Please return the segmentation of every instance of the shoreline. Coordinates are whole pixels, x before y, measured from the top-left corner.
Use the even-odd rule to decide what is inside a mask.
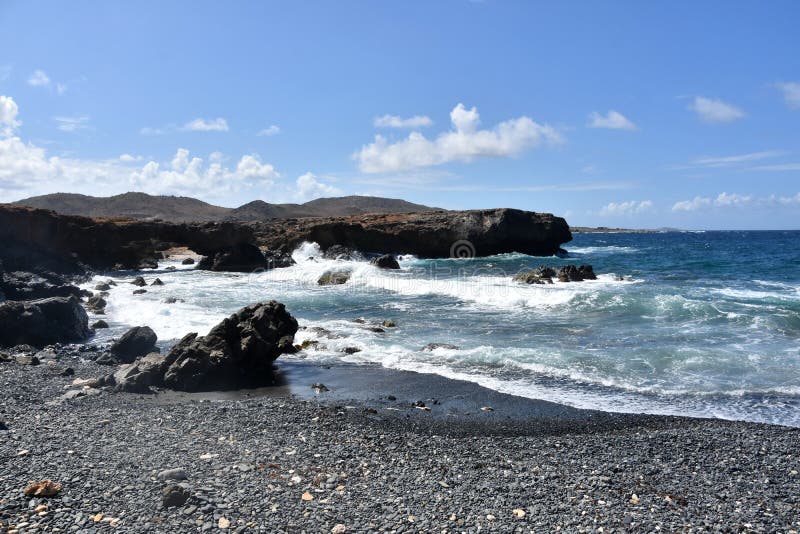
[[[89,530],[112,526],[119,532],[252,532],[329,532],[343,524],[344,532],[595,531],[710,530],[797,531],[800,488],[796,450],[800,429],[754,423],[661,416],[606,414],[513,397],[433,375],[416,375],[414,380],[398,379],[404,372],[320,368],[283,361],[290,384],[271,390],[271,396],[257,390],[218,394],[137,394],[104,392],[60,399],[74,379],[103,375],[111,369],[66,354],[36,366],[0,363],[0,385],[7,393],[1,417],[7,427],[0,442],[0,526],[16,531]],[[21,493],[28,481],[50,479],[64,485],[55,498],[30,498]],[[181,483],[190,497],[178,507],[163,507],[162,490]],[[430,412],[413,407],[415,396],[437,396]],[[308,381],[326,379],[330,392],[316,396]],[[158,474],[178,468],[186,479],[170,481]],[[492,412],[472,411],[484,403],[492,405]],[[363,380],[384,376],[365,389]],[[67,366],[74,370],[74,376],[60,376]]]

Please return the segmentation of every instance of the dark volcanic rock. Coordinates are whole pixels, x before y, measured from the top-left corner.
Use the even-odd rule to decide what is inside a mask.
[[[346,283],[350,277],[350,273],[345,271],[335,271],[324,273],[318,280],[318,284],[323,286],[328,285],[340,285]]]
[[[528,271],[520,272],[513,277],[514,281],[530,284],[552,284],[552,278],[557,276],[555,269],[545,266],[541,266],[536,269]]]
[[[274,301],[247,306],[223,321],[211,330],[208,335],[202,337],[192,334],[186,336],[165,356],[161,369],[163,373],[163,385],[169,388],[186,391],[199,391],[263,386],[274,383],[273,362],[280,354],[294,352],[292,342],[298,327],[297,322],[285,309],[284,305]]]
[[[195,260],[192,258],[186,258],[181,262],[183,266],[184,265],[193,265],[195,264]]]
[[[158,278],[157,278],[149,285],[154,286],[163,286],[164,284],[165,283]]]
[[[131,292],[135,295],[137,295],[147,293],[147,290],[143,289],[138,289]]]
[[[87,293],[70,284],[67,277],[41,270],[39,273],[23,271],[3,272],[2,267],[2,262],[0,259],[0,295],[4,295],[7,300],[34,300],[56,296],[65,297],[73,295],[79,297]]]
[[[143,287],[147,285],[146,282],[142,276],[138,276],[130,283],[132,284],[139,287]]]
[[[107,303],[101,296],[91,296],[87,301],[86,305],[87,309],[97,314],[103,314]]]
[[[255,244],[253,231],[244,225],[230,222],[214,223],[169,223],[158,220],[101,219],[59,214],[51,211],[2,204],[0,208],[0,244],[0,259],[6,263],[5,269],[11,271],[18,270],[38,273],[42,269],[61,274],[85,275],[87,266],[97,270],[153,267],[161,255],[157,250],[167,245],[184,246],[203,256],[215,256],[219,252]]]
[[[340,245],[334,245],[324,250],[323,257],[326,259],[350,261],[363,258],[363,256],[358,252],[350,248]]]
[[[557,274],[559,281],[564,282],[573,282],[587,280],[595,280],[596,276],[591,265],[582,265],[579,267],[572,265],[568,265],[560,268]]]
[[[259,248],[251,244],[243,243],[237,246],[229,247],[214,254],[205,257],[198,263],[196,268],[202,270],[244,272],[250,272],[256,270],[269,268],[264,255]]]
[[[351,249],[382,253],[402,252],[415,254],[423,257],[480,256],[512,252],[548,256],[561,252],[561,245],[573,239],[565,219],[550,214],[530,212],[512,209],[461,211],[435,211],[423,213],[389,214],[369,214],[349,217],[276,220],[251,224],[260,244],[272,249],[283,245],[294,247],[305,241],[317,242],[324,251],[337,244]]]
[[[28,344],[39,347],[60,342],[75,342],[82,341],[89,337],[88,316],[76,296],[56,297],[25,302],[10,301],[0,304],[0,346],[7,347],[23,344]]]
[[[117,340],[111,347],[110,352],[114,356],[120,361],[126,363],[131,363],[138,357],[147,354],[155,349],[155,345],[157,337],[154,331],[149,326],[138,326],[130,329]]]
[[[379,268],[384,269],[401,269],[397,260],[394,256],[390,254],[386,254],[376,258],[373,258],[370,262],[370,264]]]
[[[99,320],[94,323],[90,326],[94,329],[105,329],[109,328],[109,326],[107,322],[103,320]]]
[[[270,250],[263,253],[267,264],[267,269],[282,268],[289,267],[295,264],[295,262],[290,253],[281,250],[273,251]]]

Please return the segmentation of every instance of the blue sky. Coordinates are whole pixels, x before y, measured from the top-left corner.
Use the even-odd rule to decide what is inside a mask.
[[[572,225],[703,228],[800,228],[800,4],[796,2],[533,2],[447,0],[396,2],[29,2],[0,0],[0,202],[59,190],[106,196],[130,190],[191,196],[229,207],[257,198],[273,202],[297,202],[321,196],[356,194],[390,196],[452,209],[508,206],[563,215]]]

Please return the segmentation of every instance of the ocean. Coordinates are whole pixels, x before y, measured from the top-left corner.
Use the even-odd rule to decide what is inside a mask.
[[[502,392],[574,406],[616,412],[666,414],[775,423],[800,427],[800,231],[730,232],[692,232],[575,234],[565,258],[506,254],[482,258],[425,260],[400,253],[401,271],[380,270],[363,261],[322,260],[317,245],[306,242],[293,253],[297,266],[260,273],[241,274],[198,271],[177,262],[163,262],[158,270],[142,272],[149,284],[157,275],[166,284],[134,297],[131,272],[103,274],[84,286],[89,289],[100,280],[113,279],[120,284],[109,294],[105,318],[112,328],[98,331],[95,342],[106,342],[133,326],[146,324],[156,331],[163,351],[189,331],[203,334],[225,317],[248,303],[273,299],[283,302],[304,328],[295,340],[319,339],[319,345],[294,355],[282,355],[280,360],[301,359],[328,365],[346,362],[436,374],[471,381]],[[542,265],[557,266],[592,264],[598,280],[528,286],[511,281],[513,274]],[[317,278],[332,269],[352,271],[350,281],[340,286],[318,286]],[[387,319],[398,325],[378,332],[368,329]],[[429,343],[443,343],[459,347],[422,350]],[[324,328],[335,335],[321,337],[316,327]],[[347,347],[361,349],[352,355],[342,352]],[[180,300],[174,304],[164,303],[169,296]]]

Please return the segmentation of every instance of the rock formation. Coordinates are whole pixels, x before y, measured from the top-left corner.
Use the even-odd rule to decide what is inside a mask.
[[[285,309],[284,304],[273,301],[251,305],[243,308],[216,326],[205,336],[199,337],[195,334],[189,334],[174,346],[166,356],[154,353],[146,355],[130,365],[123,366],[108,380],[124,391],[145,391],[151,386],[160,386],[183,391],[201,391],[234,389],[270,385],[274,383],[273,362],[280,354],[294,352],[293,339],[298,327],[297,322]]]
[[[561,245],[573,239],[565,219],[548,214],[509,209],[493,210],[444,211],[404,214],[378,214],[333,218],[291,219],[249,224],[253,229],[260,245],[273,249],[283,245],[293,248],[304,241],[317,242],[323,250],[336,245],[365,252],[384,253],[408,253],[431,258],[484,256],[512,252],[546,256],[560,253]]]
[[[9,301],[0,304],[0,346],[7,347],[24,344],[40,347],[56,343],[77,342],[87,339],[91,332],[88,325],[88,316],[76,296],[58,297],[23,302]]]

